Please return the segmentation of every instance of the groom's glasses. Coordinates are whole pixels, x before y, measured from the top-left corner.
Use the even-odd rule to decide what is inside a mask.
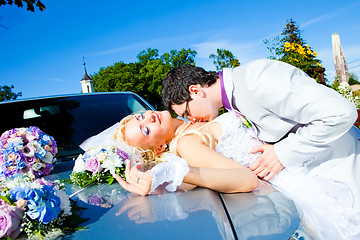
[[[188,109],[189,109],[189,101],[191,100],[189,100],[187,101],[185,106],[186,106],[184,113],[182,115],[183,118],[186,118],[190,120],[191,116],[191,115]]]

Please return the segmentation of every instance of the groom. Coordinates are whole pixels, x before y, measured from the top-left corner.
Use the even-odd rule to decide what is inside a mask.
[[[352,126],[358,116],[355,106],[335,91],[316,82],[302,71],[286,63],[273,60],[257,60],[233,69],[224,69],[220,73],[208,72],[201,68],[189,65],[184,65],[170,71],[163,80],[162,96],[165,107],[181,116],[194,121],[210,121],[218,115],[218,109],[223,106],[244,116],[248,119],[258,136],[265,144],[252,149],[253,153],[262,152],[258,160],[249,167],[261,178],[269,180],[285,167],[307,167],[311,173],[344,182],[351,187],[354,196],[356,208],[360,208],[360,147],[357,130]]]

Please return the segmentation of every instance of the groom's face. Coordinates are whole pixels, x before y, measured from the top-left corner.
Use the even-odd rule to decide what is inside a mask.
[[[193,119],[200,122],[206,122],[211,120],[218,116],[218,110],[221,106],[217,103],[217,98],[218,100],[216,85],[214,84],[209,87],[204,87],[199,84],[194,85],[189,85],[189,92],[191,100],[178,105],[172,105],[172,109],[180,116],[184,117],[186,116],[189,120],[193,121]]]
[[[177,105],[173,105],[172,108],[178,116],[184,117],[190,120],[190,121],[194,121],[205,122],[210,121],[215,118],[218,114],[218,109],[214,108],[207,100],[206,98],[196,98],[195,96],[195,98],[187,102]]]

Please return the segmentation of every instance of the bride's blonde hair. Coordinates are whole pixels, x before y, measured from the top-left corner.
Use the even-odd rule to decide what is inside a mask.
[[[155,156],[155,154],[153,150],[149,148],[146,149],[138,146],[132,146],[134,147],[138,150],[141,156],[141,159],[144,172],[145,171],[152,168],[152,167],[161,162],[165,160],[161,157],[162,155],[158,156]],[[113,135],[113,138],[117,141],[121,141],[129,145],[130,145],[125,139],[125,131],[127,123],[132,119],[136,117],[136,114],[132,114],[123,118],[120,122],[119,126],[115,131]]]
[[[154,151],[149,148],[147,149],[137,146],[133,146],[140,152],[143,166],[143,170],[151,169],[152,167],[161,162],[166,161],[164,157],[164,153],[168,153],[169,152],[175,154],[179,156],[177,149],[178,140],[182,137],[187,135],[194,134],[200,137],[207,146],[214,149],[216,144],[216,141],[212,135],[203,128],[199,129],[196,129],[185,132],[177,136],[170,142],[169,147],[167,147],[163,153],[156,157]],[[127,123],[137,115],[133,114],[128,116],[127,116],[121,120],[119,126],[114,133],[113,137],[115,140],[124,142],[129,145],[131,145],[125,141],[125,131]]]

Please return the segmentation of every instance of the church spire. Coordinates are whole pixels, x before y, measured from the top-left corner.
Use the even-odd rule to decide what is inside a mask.
[[[82,86],[82,93],[89,93],[93,92],[93,83],[92,79],[88,76],[86,68],[86,64],[83,56],[84,73],[84,75],[81,81],[80,82]]]
[[[85,59],[84,61],[84,56],[83,58],[84,72],[84,76],[81,81],[84,80],[92,80],[88,75],[87,73]]]

